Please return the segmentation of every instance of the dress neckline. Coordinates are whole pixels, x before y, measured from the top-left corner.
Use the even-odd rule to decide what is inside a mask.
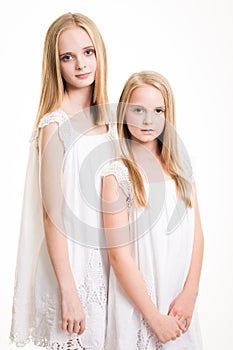
[[[111,131],[112,128],[110,122],[109,124],[105,124],[102,126],[106,125],[108,129],[107,132],[103,133],[87,135],[83,133],[82,132],[82,137],[88,138],[89,137],[107,136],[110,135]],[[64,115],[65,115],[67,119],[73,118],[72,117],[76,114],[72,115],[68,114],[63,110],[60,108],[59,107],[56,111],[60,112]]]
[[[157,181],[149,182],[144,179],[146,178],[143,178],[143,182],[149,185],[152,184],[156,183],[156,184],[164,182],[167,183],[175,183],[173,178],[169,177],[171,178],[165,178],[165,177],[162,179]],[[126,169],[127,173],[128,172],[128,168],[125,165],[121,160],[117,159],[116,161],[115,159],[115,163],[121,164],[120,165],[121,167],[125,169]]]

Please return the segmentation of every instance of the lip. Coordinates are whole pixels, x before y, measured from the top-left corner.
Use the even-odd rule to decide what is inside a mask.
[[[155,131],[152,129],[142,129],[140,130],[144,133],[151,133]]]
[[[76,78],[81,79],[85,79],[89,77],[90,73],[82,73],[84,74],[75,75]]]

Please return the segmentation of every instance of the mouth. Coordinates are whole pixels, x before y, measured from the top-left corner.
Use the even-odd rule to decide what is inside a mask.
[[[155,131],[152,129],[142,129],[140,130],[144,133],[152,133]]]
[[[87,79],[85,78],[89,77],[90,73],[82,73],[84,74],[75,75],[76,78],[81,79]]]

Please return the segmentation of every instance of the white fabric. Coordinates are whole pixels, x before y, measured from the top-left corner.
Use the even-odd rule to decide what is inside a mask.
[[[150,184],[145,182],[145,187],[149,200],[149,208],[137,210],[132,201],[132,187],[130,183],[127,169],[121,162],[116,161],[105,170],[102,175],[106,176],[110,174],[114,175],[119,185],[126,194],[126,199],[128,206],[131,236],[135,238],[132,244],[132,254],[146,284],[148,293],[161,313],[167,314],[170,304],[181,291],[184,285],[190,265],[194,233],[194,209],[184,209],[177,199],[175,183],[171,180]],[[202,342],[197,313],[195,309],[189,330],[179,338],[166,344],[160,344],[140,314],[124,292],[119,283],[112,268],[110,268],[108,304],[108,318],[105,349],[124,350],[153,350],[157,349],[172,350],[202,350]]]
[[[107,284],[108,272],[108,263],[107,250],[98,248],[98,230],[102,227],[100,213],[96,208],[91,208],[85,200],[78,185],[81,166],[87,160],[86,174],[88,181],[93,181],[92,167],[96,168],[98,164],[91,154],[91,152],[106,143],[107,147],[113,137],[111,126],[108,133],[90,136],[83,136],[78,138],[70,123],[67,115],[61,109],[43,117],[31,140],[23,204],[15,283],[10,339],[18,346],[22,346],[31,341],[37,345],[46,347],[50,350],[69,350],[78,349],[99,350],[104,349],[104,343],[106,323]],[[59,123],[59,134],[64,146],[64,194],[67,205],[64,209],[64,221],[67,228],[69,255],[73,274],[78,292],[80,296],[86,318],[86,330],[79,338],[76,333],[71,335],[61,329],[61,311],[59,287],[49,257],[45,240],[42,215],[42,200],[40,192],[39,174],[40,170],[38,151],[37,146],[39,129],[53,122]],[[68,222],[69,217],[66,211],[68,207],[74,214],[74,218],[78,217],[84,228],[90,224],[97,236],[93,241],[93,248],[89,241],[82,241],[85,237],[73,224]],[[95,179],[97,198],[95,204],[100,207],[100,176],[97,171]],[[108,159],[113,156],[111,146],[107,155]]]

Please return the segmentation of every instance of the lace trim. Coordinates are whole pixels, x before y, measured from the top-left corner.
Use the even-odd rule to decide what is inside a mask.
[[[154,350],[162,350],[163,348],[163,346],[158,340],[152,332],[150,328],[144,319],[142,319],[141,322],[141,328],[138,330],[137,335],[137,341],[136,346],[137,344],[137,350],[145,350],[149,349],[149,345],[151,347],[152,344]]]
[[[84,279],[84,283],[78,287],[78,292],[80,299],[82,305],[85,310],[88,304],[93,303],[98,304],[103,310],[105,306],[107,301],[107,289],[104,281],[103,272],[103,267],[102,262],[99,255],[99,251],[93,249],[91,252],[88,263],[87,268],[86,274]]]
[[[109,167],[103,170],[102,175],[102,176],[113,175],[115,176],[117,181],[119,185],[123,190],[127,197],[126,202],[128,208],[132,207],[133,201],[133,191],[129,176],[128,170],[124,164],[119,161],[114,161]]]
[[[37,346],[44,347],[46,347],[48,350],[48,340],[43,338],[39,338],[31,336],[30,336],[23,342],[18,341],[18,335],[16,334],[13,335],[15,336],[11,336],[10,339],[10,343],[16,345],[16,347],[23,347],[27,345],[28,343],[32,343]]]
[[[50,123],[55,122],[59,124],[59,125],[61,124],[68,119],[68,117],[62,110],[58,109],[53,112],[48,114],[47,114],[43,117],[41,119],[38,126],[38,129],[46,126]]]
[[[35,142],[37,140],[39,133],[38,129],[39,128],[35,129],[32,133],[31,137],[29,141],[31,143]]]
[[[15,336],[10,338],[11,344],[16,343],[14,344],[18,347],[23,347],[30,343],[32,343],[37,346],[42,347],[44,347],[49,350],[92,350],[91,347],[84,347],[78,337],[76,337],[67,341],[66,343],[62,344],[61,344],[57,342],[52,342],[52,344],[49,343],[47,339],[39,339],[35,337],[31,336],[29,336],[27,340],[23,342],[18,342],[17,339],[17,333]]]
[[[58,343],[53,343],[51,349],[52,350],[88,350],[92,348],[88,347],[83,347],[79,339],[77,338],[76,338],[68,340],[65,344],[62,345]]]
[[[44,127],[48,125],[50,123],[55,122],[59,124],[60,125],[69,118],[68,117],[62,110],[58,109],[51,113],[47,114],[41,118],[40,123],[39,121],[38,127],[34,130],[33,131],[30,139],[30,143],[37,141],[39,134],[39,129]]]

